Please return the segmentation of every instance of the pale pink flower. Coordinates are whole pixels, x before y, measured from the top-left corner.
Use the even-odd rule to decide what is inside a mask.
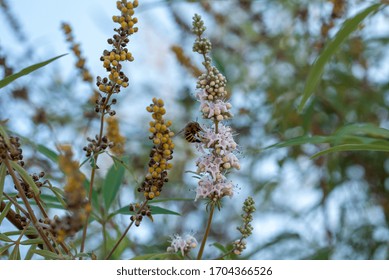
[[[171,237],[171,243],[169,247],[167,248],[167,252],[171,252],[169,253],[176,252],[181,251],[181,252],[183,256],[187,254],[191,249],[196,248],[198,243],[196,239],[193,235],[189,234],[186,234],[184,238],[177,234],[176,234]]]

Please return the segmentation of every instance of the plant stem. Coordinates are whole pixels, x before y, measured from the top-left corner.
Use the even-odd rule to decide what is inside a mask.
[[[104,256],[107,252],[107,235],[106,230],[107,218],[104,211],[103,207],[101,207],[101,211],[102,219],[101,223],[102,225],[103,245],[103,254]]]
[[[203,239],[201,243],[200,249],[198,253],[197,260],[201,260],[203,253],[207,238],[210,232],[211,225],[214,211],[215,207],[215,204],[213,203],[212,202],[211,207],[208,220],[206,231],[205,231]]]
[[[110,252],[105,259],[108,260],[112,255],[119,245],[124,238],[135,221],[136,220],[132,221],[131,222],[126,229],[120,238],[116,243],[112,250]],[[147,201],[146,199],[139,209],[137,213],[138,214],[140,213],[147,204],[148,203],[148,199]]]
[[[92,211],[92,204],[91,204],[92,198],[93,188],[96,170],[97,162],[99,154],[97,152],[93,157],[94,161],[94,165],[92,167],[90,182],[88,196],[88,200],[91,205],[91,209],[91,210],[86,213],[86,218],[83,230],[82,238],[81,242],[80,253],[83,253],[85,248],[86,235],[87,235],[88,222],[90,215]],[[99,146],[102,140],[103,134],[104,122],[105,110],[110,98],[112,94],[113,93],[109,93],[107,96],[106,100],[102,107],[100,122],[100,127],[98,139],[97,144],[97,146]],[[111,87],[114,88],[114,86]]]
[[[19,180],[16,175],[8,160],[9,159],[3,159],[2,163],[3,162],[6,166],[8,171],[11,176],[20,196],[22,199],[24,203],[30,218],[34,226],[37,230],[40,236],[49,250],[55,253],[57,253],[55,249],[52,245],[42,229],[38,224],[38,221],[32,208],[27,198],[21,185],[20,184]]]

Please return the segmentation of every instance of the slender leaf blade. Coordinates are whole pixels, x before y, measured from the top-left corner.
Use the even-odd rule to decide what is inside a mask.
[[[161,214],[168,215],[176,215],[180,216],[181,214],[177,212],[164,208],[157,206],[150,205],[150,209],[153,215]]]
[[[38,245],[34,244],[30,246],[30,248],[27,253],[25,257],[25,260],[31,260],[34,254],[33,251],[36,250],[37,246]]]
[[[20,244],[25,245],[41,244],[43,244],[43,242],[41,238],[35,238],[33,239],[28,239],[21,242]]]
[[[364,10],[353,17],[346,20],[341,29],[337,33],[333,39],[328,43],[321,54],[317,58],[313,64],[307,78],[307,81],[303,93],[302,99],[297,110],[301,113],[307,101],[312,94],[316,87],[324,70],[324,68],[327,63],[333,55],[339,48],[341,45],[366,17],[378,10],[378,8],[383,4],[375,4],[370,6]]]
[[[311,159],[313,159],[323,155],[335,152],[350,151],[374,151],[389,152],[389,143],[388,141],[388,145],[377,144],[373,143],[369,144],[347,144],[339,145],[321,151],[311,156]]]
[[[275,144],[265,147],[264,150],[274,148],[280,148],[294,146],[305,144],[317,144],[328,143],[333,139],[329,136],[300,136],[298,137],[293,138],[283,141],[279,142]]]
[[[2,88],[6,86],[10,83],[17,79],[41,68],[52,62],[61,57],[66,55],[68,54],[63,54],[61,55],[60,55],[45,61],[29,66],[23,69],[19,72],[6,77],[2,80],[0,80],[0,88]]]
[[[10,147],[11,146],[8,134],[6,130],[3,125],[0,125],[0,134],[3,138],[5,142],[7,145],[8,146]]]
[[[389,130],[373,125],[375,124],[365,123],[355,123],[357,124],[353,124],[345,126],[339,129],[335,134],[338,135],[350,134],[357,135],[365,135],[374,138],[378,138],[389,139]]]
[[[17,243],[16,243],[10,255],[9,260],[19,260],[21,259],[20,256],[19,244]]]
[[[177,212],[164,208],[156,206],[150,205],[150,209],[153,215],[163,214],[168,215],[176,215],[180,216],[181,214]],[[129,211],[129,205],[126,206],[121,208],[114,212],[109,215],[110,218],[118,214],[127,215],[131,215],[135,213]]]
[[[109,209],[112,203],[116,197],[118,193],[123,180],[125,168],[121,165],[115,165],[114,163],[108,171],[103,185],[103,196],[106,209]]]
[[[64,258],[63,256],[59,255],[56,254],[50,251],[46,250],[31,250],[32,255],[33,254],[36,254],[45,257],[46,259],[59,260],[63,260]]]
[[[56,163],[58,162],[59,155],[54,151],[43,145],[39,144],[38,144],[36,148],[38,149],[36,150],[45,156],[49,159]]]
[[[12,205],[12,202],[8,202],[2,211],[1,210],[0,217],[0,226],[3,220],[6,216]]]
[[[14,241],[7,236],[7,235],[0,233],[0,240],[6,242],[12,242]]]
[[[26,171],[26,170],[15,162],[14,161],[10,161],[11,166],[16,170],[23,179],[32,189],[35,195],[39,195],[39,190],[32,178]]]
[[[63,190],[60,189],[56,187],[53,187],[49,189],[54,193],[54,194],[56,198],[61,204],[64,209],[68,208],[67,207],[67,205],[63,198]]]
[[[8,244],[2,247],[0,247],[0,256],[5,252],[12,246],[15,244]]]

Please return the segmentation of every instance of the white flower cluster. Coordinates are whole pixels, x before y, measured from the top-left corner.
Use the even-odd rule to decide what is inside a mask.
[[[204,118],[213,121],[213,126],[209,128],[203,128],[201,132],[201,143],[197,144],[197,148],[202,154],[196,162],[198,168],[197,172],[201,177],[199,181],[195,200],[202,198],[208,198],[216,201],[225,196],[233,196],[233,184],[225,176],[230,168],[240,169],[239,161],[234,152],[238,146],[233,138],[231,128],[220,123],[225,120],[231,119],[234,116],[229,112],[232,107],[230,103],[226,102],[227,96],[227,79],[216,67],[211,65],[212,58],[207,54],[211,52],[211,43],[205,38],[201,36],[205,30],[204,23],[199,15],[196,14],[193,18],[193,31],[197,37],[193,46],[193,50],[203,55],[204,59],[203,64],[206,70],[206,72],[199,76],[197,82],[196,88],[200,91],[195,95],[200,103],[200,110]]]
[[[232,108],[231,104],[220,99],[218,99],[214,100],[214,95],[210,94],[207,94],[206,90],[202,90],[198,92],[196,96],[201,103],[200,108],[204,118],[220,121],[226,120],[231,118],[234,116],[228,111]],[[221,89],[224,91],[224,88],[218,88]]]
[[[199,180],[195,201],[199,198],[208,198],[214,195],[220,197],[233,195],[233,186],[232,182],[227,180],[225,174],[230,168],[240,169],[240,163],[234,152],[237,148],[237,145],[233,138],[232,129],[228,126],[218,123],[218,132],[216,133],[214,126],[208,128],[204,128],[201,136],[204,141],[196,146],[202,155],[196,160],[197,169],[197,173],[202,174],[202,178]],[[196,96],[198,96],[201,103],[200,107],[204,108],[205,99],[201,97],[201,92]],[[227,104],[225,113],[231,116],[228,111],[231,107],[231,103],[224,103]],[[209,102],[211,106],[216,103]]]
[[[184,238],[177,234],[176,234],[171,237],[171,245],[167,248],[167,252],[171,253],[175,253],[179,251],[181,251],[181,252],[183,256],[187,254],[191,249],[196,248],[198,243],[196,239],[190,234],[186,234]]]

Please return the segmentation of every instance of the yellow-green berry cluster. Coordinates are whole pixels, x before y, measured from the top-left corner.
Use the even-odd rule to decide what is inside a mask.
[[[76,57],[77,61],[76,62],[76,67],[80,70],[82,77],[83,80],[87,82],[92,82],[93,79],[91,74],[89,70],[87,69],[85,65],[86,59],[82,56],[80,48],[80,44],[76,43],[75,43],[73,35],[71,26],[67,23],[62,23],[61,27],[64,32],[66,37],[66,41],[70,43],[72,52]]]
[[[112,147],[110,147],[111,152],[118,156],[122,156],[124,153],[124,147],[126,138],[122,135],[121,135],[119,127],[119,120],[115,117],[111,117],[113,118],[108,118],[106,121],[108,125],[107,126],[107,136],[108,140],[112,143]]]
[[[60,148],[62,153],[59,157],[59,165],[63,172],[66,176],[67,182],[64,188],[64,197],[67,204],[67,209],[70,212],[64,217],[60,218],[56,216],[50,223],[51,231],[60,243],[68,236],[73,236],[77,231],[81,229],[85,221],[87,213],[91,211],[91,207],[86,200],[86,192],[83,183],[86,177],[79,171],[79,162],[73,160],[73,154],[70,146],[66,145],[62,145]]]
[[[179,63],[185,67],[186,69],[190,71],[192,75],[196,78],[200,76],[202,74],[200,69],[194,64],[193,64],[191,60],[184,52],[184,51],[181,46],[175,45],[174,44],[171,48],[172,51],[174,52]]]
[[[255,212],[256,208],[255,207],[255,203],[252,197],[248,197],[245,201],[242,208],[243,212],[244,212],[241,216],[243,220],[243,225],[239,227],[237,227],[238,230],[241,234],[241,238],[233,243],[234,248],[233,250],[234,254],[239,255],[243,252],[242,251],[246,248],[246,240],[244,240],[252,234],[252,232],[253,228],[251,224],[252,219],[253,221],[252,213]]]
[[[120,24],[120,28],[116,28],[114,29],[116,33],[113,37],[107,40],[109,44],[114,47],[110,51],[105,49],[100,59],[103,63],[103,67],[109,72],[108,78],[97,77],[97,85],[100,91],[107,94],[118,93],[120,92],[121,87],[126,88],[128,85],[128,78],[122,70],[121,62],[126,61],[133,61],[134,59],[131,53],[126,47],[129,42],[129,36],[130,36],[138,31],[138,27],[133,26],[138,22],[137,17],[133,17],[134,13],[134,9],[139,5],[137,0],[130,2],[126,0],[116,1],[117,5],[117,9],[121,12],[121,16],[113,16],[113,21]]]
[[[153,104],[147,107],[147,111],[152,113],[153,122],[152,120],[149,124],[150,126],[149,130],[152,134],[149,138],[153,140],[154,145],[150,154],[149,169],[144,181],[138,189],[139,192],[143,192],[146,199],[150,200],[159,196],[163,186],[168,180],[167,175],[167,171],[172,168],[172,164],[168,162],[173,158],[172,153],[173,155],[174,144],[172,140],[174,133],[169,128],[173,122],[164,120],[163,116],[166,112],[164,107],[164,103],[162,99],[153,98]]]

